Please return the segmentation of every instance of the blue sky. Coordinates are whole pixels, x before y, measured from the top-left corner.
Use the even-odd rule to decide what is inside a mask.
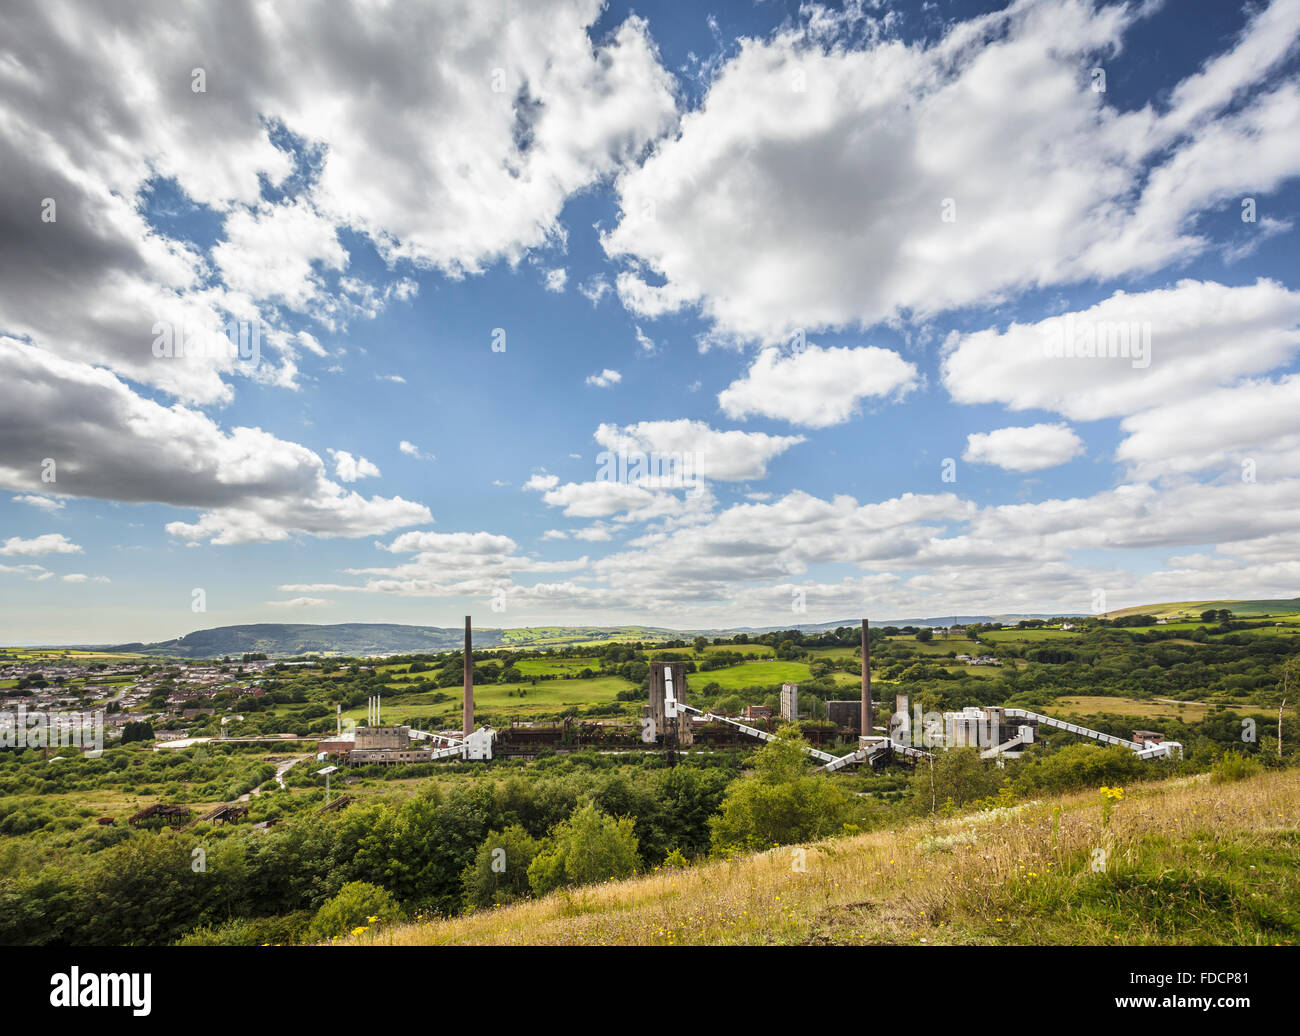
[[[4,243],[0,245],[0,643],[150,641],[225,623],[379,621],[496,625],[645,623],[689,628],[979,612],[1079,612],[1166,600],[1297,595],[1300,473],[1300,286],[1295,285],[1300,18],[1292,5],[1084,3],[623,5],[561,0],[512,14],[488,5],[414,5],[383,18],[287,4],[280,22],[191,6],[132,8],[112,37],[94,7],[53,5],[15,17],[3,44]],[[157,327],[221,328],[233,317],[261,328],[259,362],[156,355]],[[1087,329],[1146,328],[1150,358],[1048,356],[1042,344],[1066,315]],[[602,479],[602,452],[684,457],[701,476],[691,487]],[[105,99],[96,112],[77,101],[86,82]],[[76,66],[83,78],[55,82],[51,69]]]

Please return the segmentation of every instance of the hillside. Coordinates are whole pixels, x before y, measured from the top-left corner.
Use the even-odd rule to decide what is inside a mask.
[[[165,657],[203,659],[259,652],[275,658],[315,653],[361,657],[434,652],[458,649],[463,643],[463,628],[377,623],[324,624],[261,623],[219,627],[196,631],[165,642],[109,645],[74,645],[112,652],[127,652]],[[592,626],[495,628],[474,626],[474,647],[546,648],[631,640],[647,642],[733,635],[740,633],[758,634],[793,629],[813,633],[859,624],[860,618],[813,624],[793,624],[782,626],[679,629],[633,625],[602,627]],[[876,626],[938,626],[998,621],[1012,624],[1022,618],[1052,618],[1047,615],[958,615],[919,619],[872,620]]]
[[[197,658],[232,657],[258,652],[274,657],[286,657],[312,653],[364,656],[444,651],[463,645],[463,629],[384,624],[351,623],[326,625],[276,623],[227,626],[192,632],[180,638],[153,644],[120,645],[110,649],[168,657]],[[501,642],[500,630],[475,630],[476,645],[490,647]]]
[[[582,889],[445,921],[395,926],[345,940],[365,944],[565,944],[569,945],[758,944],[1290,944],[1300,940],[1300,887],[1292,880],[1300,859],[1300,776],[1293,770],[1271,773],[1230,784],[1212,784],[1207,775],[1132,786],[1104,824],[1098,791],[828,841],[806,847],[802,873],[792,847]]]
[[[1200,613],[1209,609],[1228,609],[1237,617],[1286,614],[1300,612],[1300,598],[1286,599],[1224,600],[1169,602],[1131,607],[1105,613],[1105,617],[1112,619],[1137,614],[1152,615],[1158,618],[1171,618],[1183,615],[1199,617]]]
[[[463,628],[382,623],[347,623],[328,625],[292,623],[261,623],[219,627],[196,631],[165,642],[110,645],[77,645],[113,652],[129,652],[164,657],[199,659],[233,656],[257,652],[280,658],[311,654],[363,657],[435,652],[458,649],[463,642]],[[475,648],[509,647],[541,649],[618,641],[662,642],[667,640],[766,633],[794,628],[810,634],[858,624],[861,618],[847,618],[830,622],[790,624],[785,626],[678,629],[642,625],[602,626],[474,627]],[[1195,616],[1207,608],[1228,608],[1238,617],[1300,613],[1300,599],[1279,599],[1170,602],[1131,607],[1106,613],[1112,619],[1135,614],[1150,614],[1158,617]],[[930,627],[997,622],[1012,625],[1022,619],[1041,619],[1057,617],[1047,613],[1018,613],[1010,614],[965,614],[897,619],[873,619],[873,626]]]

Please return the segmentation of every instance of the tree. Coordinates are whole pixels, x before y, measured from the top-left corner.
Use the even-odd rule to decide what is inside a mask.
[[[693,642],[696,654],[703,654],[708,645],[708,639],[703,636],[696,636]]]
[[[930,628],[920,629],[916,634],[916,640],[921,643],[929,643],[933,638],[933,633]]]
[[[1288,702],[1295,702],[1297,695],[1300,691],[1300,656],[1292,656],[1283,666],[1277,694],[1279,699],[1278,708],[1278,741],[1277,754],[1280,761],[1283,753],[1283,714]]]
[[[837,786],[806,771],[805,740],[787,727],[754,755],[754,772],[732,783],[723,800],[720,814],[711,819],[713,850],[721,854],[747,850],[751,851],[824,837],[840,829],[847,809],[847,801]]]
[[[555,827],[528,868],[529,885],[536,895],[544,895],[560,887],[590,884],[632,876],[639,867],[638,840],[633,832],[635,821],[630,818],[613,819],[588,802],[574,811],[570,818]]]
[[[131,721],[124,725],[120,743],[125,744],[135,741],[145,741],[154,739],[154,731],[150,722],[146,721]]]
[[[464,872],[463,878],[466,906],[473,908],[509,903],[527,896],[530,891],[528,870],[538,852],[538,844],[521,825],[508,826],[503,832],[491,832],[478,849],[474,861]]]

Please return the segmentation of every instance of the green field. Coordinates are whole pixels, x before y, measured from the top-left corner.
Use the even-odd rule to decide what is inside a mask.
[[[1079,635],[1076,631],[1069,631],[1052,628],[1046,629],[1006,629],[993,631],[982,634],[982,636],[996,643],[1037,642],[1075,638]]]
[[[769,686],[789,682],[796,683],[809,680],[811,676],[808,664],[798,661],[765,660],[743,663],[717,670],[692,674],[688,678],[688,687],[701,688],[711,683],[716,683],[724,690],[731,691],[753,686]]]
[[[557,658],[540,657],[519,660],[513,665],[526,677],[546,675],[566,675],[579,673],[586,669],[590,669],[594,672],[599,671],[600,665],[599,660],[591,657],[575,658]]]
[[[561,712],[566,706],[607,705],[615,702],[617,693],[633,686],[628,680],[615,676],[587,679],[541,681],[535,686],[530,683],[477,685],[474,692],[476,710],[516,718]],[[403,723],[415,717],[439,716],[443,722],[458,722],[461,714],[461,691],[457,688],[401,694],[402,685],[394,685],[393,690],[401,696],[383,701],[383,717],[386,722]],[[364,724],[366,717],[365,706],[345,711],[343,716]],[[437,693],[450,699],[439,702],[433,700]]]
[[[6,655],[25,661],[57,661],[62,658],[78,661],[113,660],[143,660],[146,656],[133,653],[119,653],[85,650],[54,648],[0,648],[0,656]]]

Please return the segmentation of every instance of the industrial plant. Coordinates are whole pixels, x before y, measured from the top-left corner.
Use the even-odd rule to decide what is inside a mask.
[[[494,758],[530,758],[540,751],[593,747],[609,750],[659,750],[673,760],[677,753],[707,751],[749,743],[775,740],[781,725],[798,721],[798,683],[782,684],[778,717],[766,706],[747,706],[743,718],[702,710],[687,703],[687,672],[683,662],[650,662],[647,700],[639,720],[561,721],[548,723],[516,722],[501,730],[475,724],[471,616],[465,616],[463,722],[461,730],[428,731],[382,721],[382,696],[369,699],[366,724],[344,727],[340,712],[336,735],[317,744],[318,759],[334,757],[351,766],[374,764],[406,765],[451,760],[488,761]],[[894,760],[910,764],[951,748],[977,748],[984,759],[1018,758],[1027,747],[1042,739],[1044,730],[1058,730],[1132,751],[1141,759],[1181,758],[1183,745],[1151,730],[1134,730],[1131,740],[1025,709],[1006,707],[968,707],[961,710],[927,714],[911,706],[909,694],[897,694],[885,727],[877,725],[871,682],[868,620],[862,619],[861,698],[827,702],[826,722],[801,724],[806,754],[818,764],[817,772],[829,773],[860,764],[875,768]],[[841,748],[840,755],[824,750],[828,746]]]

